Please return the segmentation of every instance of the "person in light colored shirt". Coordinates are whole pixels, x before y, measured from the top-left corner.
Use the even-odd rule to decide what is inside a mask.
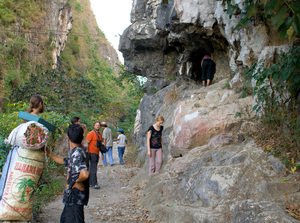
[[[118,152],[119,160],[120,164],[124,164],[123,158],[125,150],[125,148],[127,144],[127,139],[125,135],[124,136],[124,131],[123,129],[119,129],[118,132],[119,135],[115,141],[117,141],[118,145]]]
[[[109,127],[108,129],[106,122],[102,122],[101,125],[101,126],[103,129],[103,133],[102,137],[103,139],[103,143],[106,147],[107,148],[107,152],[105,153],[103,153],[104,158],[103,161],[103,165],[106,166],[108,165],[106,157],[106,154],[108,154],[108,157],[110,165],[112,166],[114,165],[112,149],[113,147],[113,142],[112,131]]]

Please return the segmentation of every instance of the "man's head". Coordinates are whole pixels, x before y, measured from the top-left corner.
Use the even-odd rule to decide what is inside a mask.
[[[77,144],[81,144],[81,143],[83,139],[83,128],[78,124],[71,124],[69,127],[67,132],[69,140],[73,143]]]
[[[34,110],[32,109],[38,109],[38,113],[43,113],[44,111],[44,105],[42,96],[38,95],[32,95],[30,99],[30,106],[28,110],[26,111],[29,113],[30,113]]]
[[[81,124],[81,121],[79,117],[75,116],[71,118],[71,123],[74,124]]]
[[[124,134],[124,130],[123,129],[119,129],[118,132],[120,134]]]
[[[104,130],[107,126],[107,123],[105,122],[101,122],[101,126]]]
[[[97,121],[95,122],[93,128],[94,126],[94,130],[99,131],[100,129],[100,123],[101,122]]]

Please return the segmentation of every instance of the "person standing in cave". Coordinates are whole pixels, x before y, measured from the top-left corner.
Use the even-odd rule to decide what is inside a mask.
[[[147,145],[149,160],[149,176],[153,175],[152,174],[152,173],[159,172],[160,169],[162,164],[163,145],[162,134],[163,128],[162,123],[163,125],[164,120],[163,116],[157,116],[155,119],[155,124],[149,127],[147,135]]]
[[[205,55],[202,60],[201,62],[202,74],[202,83],[204,87],[211,85],[214,77],[214,75],[216,71],[216,65],[214,61],[212,60],[210,55]]]

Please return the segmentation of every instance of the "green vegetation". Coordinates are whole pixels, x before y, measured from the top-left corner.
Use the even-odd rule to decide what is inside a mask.
[[[295,35],[300,35],[300,17],[299,13],[300,9],[300,2],[297,0],[283,0],[285,1],[277,0],[246,0],[242,12],[239,8],[239,5],[233,0],[223,0],[223,3],[227,3],[227,13],[229,14],[230,18],[234,15],[241,13],[242,15],[239,23],[235,29],[238,29],[242,27],[247,28],[253,23],[257,24],[261,21],[266,23],[271,21],[273,25],[277,28],[279,35],[280,39],[284,39],[288,37],[291,40],[295,38]]]
[[[267,66],[264,63],[259,61],[244,72],[247,80],[243,92],[243,97],[251,93],[255,96],[257,103],[253,109],[261,116],[262,125],[257,137],[258,142],[271,154],[282,159],[283,163],[294,172],[300,166],[296,164],[300,159],[299,147],[300,145],[300,122],[299,105],[300,83],[299,67],[300,61],[300,48],[299,46],[286,53],[281,53],[277,58],[274,64]],[[262,22],[273,25],[277,29],[280,40],[288,38],[291,41],[295,40],[295,36],[300,34],[300,17],[298,12],[300,11],[300,2],[296,0],[264,0],[260,1],[254,0],[246,0],[243,6],[236,4],[234,0],[223,0],[223,4],[227,4],[227,13],[230,17],[242,14],[241,18],[234,30],[241,28],[248,28],[256,25]],[[256,86],[252,88],[250,84],[254,79],[256,82]]]
[[[300,142],[300,122],[299,105],[300,83],[299,67],[300,63],[300,47],[298,46],[285,53],[282,52],[275,63],[267,67],[264,63],[259,62],[252,65],[245,73],[247,81],[244,88],[248,88],[252,80],[256,80],[256,86],[251,89],[253,94],[257,100],[257,104],[252,108],[260,114],[263,126],[259,134],[258,138],[265,148],[268,147],[267,151],[276,156],[281,158],[286,166],[292,169],[296,167],[297,161],[300,161],[300,154],[299,150]]]
[[[70,118],[75,115],[81,117],[82,122],[87,125],[88,130],[92,129],[94,120],[107,121],[112,129],[116,133],[117,128],[124,128],[125,134],[129,137],[134,124],[135,114],[142,96],[141,85],[136,76],[125,71],[124,66],[111,63],[105,52],[113,51],[104,34],[98,27],[91,11],[88,0],[68,0],[68,5],[72,8],[73,14],[72,31],[68,35],[66,45],[58,60],[57,69],[53,69],[53,51],[56,47],[57,36],[58,32],[54,30],[50,30],[41,23],[45,18],[45,0],[26,0],[22,1],[0,0],[0,85],[1,89],[0,94],[0,151],[0,170],[1,172],[11,146],[4,145],[4,140],[14,128],[21,124],[22,120],[17,117],[19,111],[27,111],[30,96],[34,94],[43,95],[46,112],[40,116],[58,127],[56,132],[50,134],[47,146],[52,150],[59,139],[65,133],[70,122]],[[39,213],[42,207],[53,196],[62,191],[66,176],[64,167],[49,161],[36,188],[35,212]],[[30,182],[21,182],[21,189]]]

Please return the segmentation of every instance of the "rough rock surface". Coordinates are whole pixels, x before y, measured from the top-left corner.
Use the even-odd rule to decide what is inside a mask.
[[[166,1],[158,0],[135,0],[132,7],[131,18],[132,25],[125,30],[120,40],[119,49],[123,54],[125,61],[125,66],[127,70],[133,73],[147,77],[149,81],[147,86],[152,86],[159,90],[169,84],[175,77],[182,76],[198,81],[201,77],[201,69],[200,62],[205,54],[211,53],[217,65],[216,81],[226,78],[230,78],[232,73],[236,76],[230,82],[231,86],[239,86],[241,79],[241,72],[244,68],[252,65],[259,58],[265,60],[266,64],[273,59],[264,56],[264,52],[267,47],[270,53],[277,54],[277,48],[284,48],[289,45],[285,42],[279,40],[273,28],[262,23],[254,24],[248,29],[234,30],[242,15],[245,5],[243,0],[235,2],[238,6],[231,19],[227,13],[227,5],[222,1],[200,0],[170,0]]]
[[[197,147],[181,158],[170,160],[164,167],[161,173],[153,175],[148,183],[138,204],[150,210],[151,214],[150,217],[161,222],[273,222],[299,222],[284,212],[286,206],[293,204],[298,204],[300,201],[300,186],[299,182],[295,181],[295,176],[284,176],[285,170],[285,166],[277,159],[271,159],[251,140],[247,140],[239,145],[229,145],[214,148],[206,145],[201,147]],[[133,182],[141,182],[142,175],[138,175]],[[286,182],[281,180],[286,178]]]
[[[52,44],[55,46],[52,51],[53,61],[53,68],[56,68],[61,51],[63,51],[66,43],[68,34],[71,30],[72,28],[72,24],[73,14],[70,5],[65,0],[55,1],[51,1],[47,0],[46,5],[45,3],[47,14],[46,12],[47,18],[45,18],[45,24],[46,22],[50,30],[55,30],[58,34],[53,36]]]
[[[150,125],[154,123],[154,116],[163,115],[165,119],[163,135],[164,149],[164,165],[160,173],[153,175],[142,194],[139,204],[151,211],[151,217],[160,222],[295,222],[297,221],[285,213],[285,206],[300,203],[299,175],[285,175],[285,169],[278,159],[266,155],[246,134],[255,132],[255,115],[252,110],[255,100],[250,96],[243,98],[241,94],[242,84],[242,71],[258,61],[271,64],[282,49],[286,50],[290,47],[287,43],[278,39],[274,28],[254,20],[249,29],[234,30],[240,19],[245,6],[244,0],[234,1],[238,6],[231,19],[227,13],[227,5],[221,1],[199,0],[134,0],[131,15],[132,25],[125,30],[120,40],[119,48],[123,54],[125,62],[125,68],[130,72],[147,77],[148,80],[144,88],[146,93],[141,102],[136,122],[133,138],[140,151],[137,161],[145,164],[143,169],[131,182],[138,185],[147,178],[148,160],[146,154],[146,132]],[[213,85],[205,88],[198,85],[201,78],[201,60],[205,54],[211,54],[217,65],[217,70]]]

